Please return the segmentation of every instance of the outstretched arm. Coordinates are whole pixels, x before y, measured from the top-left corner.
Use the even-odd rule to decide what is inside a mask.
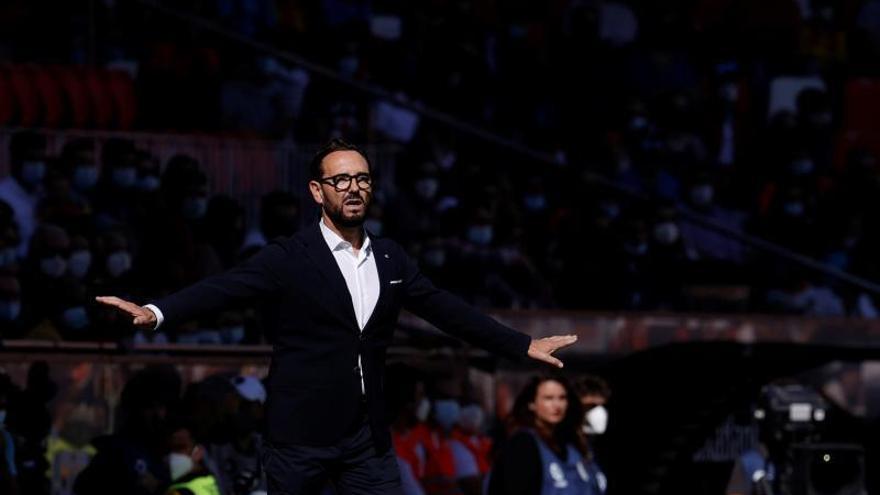
[[[406,255],[404,279],[404,307],[444,331],[489,351],[516,360],[528,357],[562,368],[563,364],[560,360],[553,356],[554,352],[574,343],[578,338],[574,335],[555,336],[539,339],[533,339],[525,334],[509,328],[477,310],[456,296],[444,290],[435,287],[429,279],[423,275],[414,261]]]
[[[248,260],[224,273],[207,278],[153,303],[160,310],[164,322],[180,323],[202,314],[222,308],[238,301],[272,293],[281,289],[282,284],[278,276],[288,254],[280,244],[271,243]],[[132,323],[136,326],[144,328],[156,328],[159,321],[156,314],[148,308],[113,296],[100,296],[95,299],[101,303],[113,306],[132,317]]]

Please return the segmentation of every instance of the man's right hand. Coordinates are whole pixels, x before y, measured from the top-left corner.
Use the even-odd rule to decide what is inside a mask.
[[[157,317],[151,310],[133,303],[114,296],[99,296],[95,299],[101,303],[115,307],[129,315],[133,318],[132,322],[135,326],[143,328],[151,329],[155,328],[157,321]]]

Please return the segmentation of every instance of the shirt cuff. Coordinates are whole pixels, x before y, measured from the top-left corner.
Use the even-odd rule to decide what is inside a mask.
[[[143,306],[143,307],[153,312],[155,316],[157,321],[153,329],[154,330],[158,329],[161,324],[163,323],[164,319],[163,313],[161,311],[158,307],[152,304],[147,304]]]

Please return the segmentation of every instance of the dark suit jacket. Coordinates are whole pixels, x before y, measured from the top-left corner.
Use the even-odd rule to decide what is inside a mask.
[[[395,241],[371,235],[371,243],[380,282],[380,294],[375,308],[363,331],[359,329],[349,293],[342,274],[316,223],[290,237],[273,241],[245,263],[225,273],[208,278],[154,303],[164,314],[164,325],[174,325],[241,300],[257,298],[262,303],[268,327],[272,333],[273,355],[268,379],[267,420],[267,440],[274,443],[328,446],[338,441],[355,420],[361,393],[358,355],[362,356],[367,408],[375,445],[383,451],[391,445],[384,409],[384,377],[385,357],[401,308],[405,308],[451,334],[499,355],[513,359],[526,358],[530,337],[501,324],[477,311],[452,294],[437,288],[420,272],[415,263]]]

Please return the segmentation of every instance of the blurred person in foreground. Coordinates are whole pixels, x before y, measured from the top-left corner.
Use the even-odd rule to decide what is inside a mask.
[[[236,376],[229,380],[235,389],[238,400],[237,409],[232,419],[232,426],[228,441],[206,445],[205,465],[214,475],[222,493],[229,495],[251,495],[254,491],[266,492],[266,479],[259,462],[259,455],[263,439],[259,432],[260,424],[264,416],[264,404],[266,400],[266,391],[260,380],[252,376]]]
[[[18,488],[18,476],[16,466],[15,442],[13,437],[6,429],[5,425],[10,396],[13,391],[13,385],[9,377],[4,373],[0,372],[0,493],[15,495],[19,493]]]
[[[583,414],[577,395],[566,379],[557,375],[542,375],[534,377],[517,397],[511,416],[515,431],[499,455],[491,473],[487,493],[491,495],[589,495],[600,494],[594,475],[585,459],[587,453],[586,440],[581,429]]]
[[[178,325],[204,313],[216,311],[238,301],[256,299],[263,300],[274,349],[268,384],[266,444],[262,456],[270,493],[317,493],[328,479],[345,494],[401,494],[401,481],[384,409],[385,355],[402,306],[440,328],[497,354],[514,359],[531,358],[558,366],[563,364],[551,354],[577,340],[575,336],[557,336],[534,340],[487,317],[451,294],[435,287],[397,243],[368,232],[362,226],[374,194],[370,165],[365,154],[356,147],[337,138],[321,149],[312,161],[309,189],[314,201],[322,208],[321,220],[287,238],[276,239],[244,263],[223,274],[211,277],[144,307],[115,297],[98,297],[98,301],[116,307],[131,316],[133,325],[150,328]]]
[[[173,368],[150,367],[139,371],[128,380],[120,396],[119,413],[116,430],[113,434],[96,438],[92,442],[97,452],[87,467],[82,471],[74,482],[73,493],[80,495],[154,495],[171,481],[168,462],[163,459],[167,448],[164,434],[168,432],[169,414],[178,404],[181,384],[180,377]]]
[[[166,491],[166,495],[220,495],[221,491],[216,478],[209,472],[205,465],[205,448],[195,442],[191,430],[182,424],[172,426],[169,430],[167,460],[171,478],[171,484]]]
[[[578,378],[573,385],[584,413],[582,426],[582,430],[588,439],[587,446],[587,456],[584,462],[596,483],[597,493],[605,493],[607,486],[607,480],[597,461],[596,448],[597,440],[606,432],[609,418],[609,414],[606,405],[611,395],[611,389],[607,382],[600,377],[593,375],[585,375]]]

